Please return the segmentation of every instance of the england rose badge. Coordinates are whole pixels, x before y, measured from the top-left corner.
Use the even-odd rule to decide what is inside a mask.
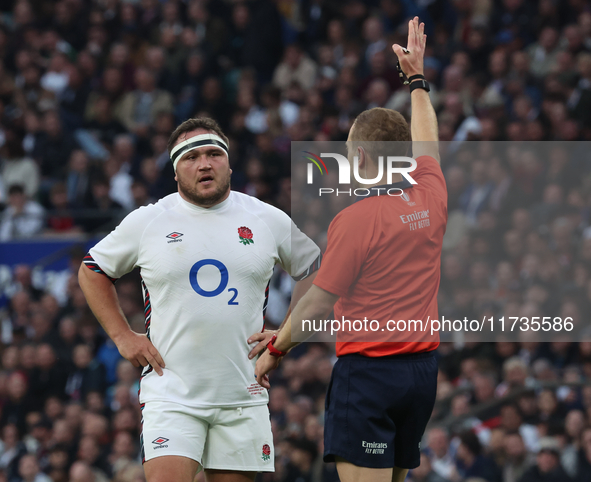
[[[268,444],[264,444],[262,448],[262,458],[264,461],[268,461],[270,459],[271,451],[270,447]]]
[[[254,244],[253,235],[252,231],[247,227],[243,226],[238,228],[239,240],[239,242],[245,245]]]

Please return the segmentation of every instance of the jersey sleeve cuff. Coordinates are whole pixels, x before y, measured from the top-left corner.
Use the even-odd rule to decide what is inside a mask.
[[[322,259],[322,253],[320,253],[316,259],[314,261],[308,268],[308,269],[298,276],[293,276],[294,281],[300,281],[308,277],[320,268]]]
[[[119,278],[114,278],[109,276],[96,262],[92,256],[88,253],[87,253],[83,260],[84,264],[91,270],[95,272],[103,275],[109,279],[114,285],[118,279]]]

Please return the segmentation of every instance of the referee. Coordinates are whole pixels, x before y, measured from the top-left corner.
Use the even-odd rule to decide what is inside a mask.
[[[379,170],[376,163],[379,153],[372,147],[388,141],[411,142],[418,167],[410,174],[417,184],[412,184],[400,176],[391,186],[384,179],[369,187],[401,188],[405,196],[369,196],[362,198],[339,213],[329,227],[326,253],[313,286],[296,306],[285,326],[267,343],[267,349],[257,361],[255,373],[262,386],[270,388],[266,374],[277,366],[281,357],[298,342],[291,342],[292,326],[301,332],[302,320],[326,319],[333,309],[337,320],[377,319],[383,328],[389,320],[425,320],[438,318],[437,296],[440,280],[440,258],[447,217],[447,192],[439,163],[437,119],[428,94],[429,87],[423,76],[423,59],[426,40],[424,26],[416,17],[410,21],[407,50],[396,44],[392,46],[399,59],[401,75],[409,78],[412,103],[411,129],[399,112],[380,108],[365,111],[357,117],[348,135],[348,153],[359,156],[359,169],[365,169],[365,179],[377,179]],[[351,333],[337,333],[337,358],[326,398],[324,461],[335,461],[341,482],[403,482],[409,470],[420,465],[420,442],[435,403],[438,366],[433,352],[439,345],[439,336],[417,336],[407,332],[384,332],[380,329],[380,340],[356,337],[352,342]],[[248,342],[260,341],[248,356],[253,357],[263,349],[264,334],[254,334]]]

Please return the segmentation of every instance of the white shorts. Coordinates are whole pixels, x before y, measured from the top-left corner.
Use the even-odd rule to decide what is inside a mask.
[[[142,421],[143,427],[141,439],[142,462],[158,457],[170,455],[184,456],[199,462],[204,469],[211,469],[262,472],[274,472],[274,452],[269,410],[267,405],[248,406],[240,408],[194,408],[170,402],[153,401],[145,403],[142,409]]]

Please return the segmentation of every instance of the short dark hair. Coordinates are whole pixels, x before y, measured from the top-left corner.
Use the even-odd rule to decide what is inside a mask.
[[[13,130],[8,130],[5,136],[6,138],[4,146],[5,151],[5,155],[8,159],[12,159],[21,158],[25,156],[25,151],[22,145],[23,139],[21,134]]]
[[[20,184],[14,184],[10,186],[8,190],[8,194],[9,196],[15,194],[23,194],[25,193],[24,186]]]
[[[106,176],[101,173],[94,176],[93,175],[93,179],[91,181],[91,187],[98,186],[110,186],[110,183]]]
[[[462,444],[475,456],[479,456],[482,451],[482,446],[479,440],[477,435],[472,431],[465,431],[460,434],[459,437]]]
[[[411,141],[411,137],[409,125],[401,113],[391,109],[377,107],[361,112],[355,120],[352,140],[367,141]]]
[[[173,132],[170,137],[167,146],[168,152],[170,153],[179,137],[183,134],[198,129],[203,129],[215,132],[218,135],[222,138],[226,144],[229,144],[229,140],[222,130],[218,123],[214,119],[207,117],[198,117],[189,119],[180,124]]]
[[[397,111],[390,109],[377,107],[364,111],[358,115],[354,122],[351,132],[352,147],[363,146],[371,159],[376,163],[378,156],[392,155],[405,156],[408,154],[411,144],[411,137],[409,125],[404,117]],[[384,142],[397,142],[401,144],[394,147],[396,152],[392,152],[392,145],[385,145]]]
[[[51,195],[58,194],[63,194],[68,192],[66,184],[62,182],[58,182],[51,187],[50,192]]]
[[[508,401],[503,403],[502,403],[500,407],[500,411],[507,409],[515,410],[521,417],[523,416],[519,407],[516,403]]]

